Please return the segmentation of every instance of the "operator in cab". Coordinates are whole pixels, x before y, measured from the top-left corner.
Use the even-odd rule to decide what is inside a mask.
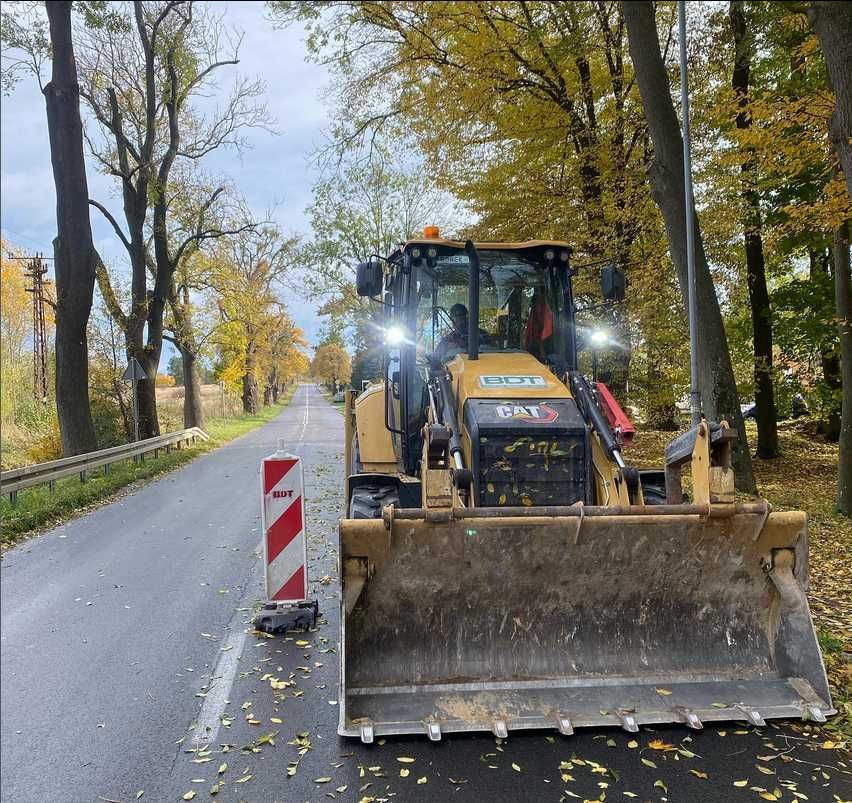
[[[467,307],[461,303],[456,303],[450,309],[449,313],[452,323],[452,329],[439,342],[435,351],[435,357],[442,362],[454,351],[466,351],[468,346],[469,317]],[[492,343],[492,339],[489,333],[480,328],[480,343],[488,345]]]

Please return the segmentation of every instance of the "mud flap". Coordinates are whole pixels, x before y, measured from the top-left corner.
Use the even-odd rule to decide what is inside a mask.
[[[436,521],[414,515],[370,521],[343,520],[340,527],[342,576],[340,734],[371,740],[377,734],[423,733],[436,740],[445,732],[552,728],[568,734],[577,726],[614,725],[633,731],[641,724],[680,722],[697,729],[707,720],[740,720],[761,724],[766,718],[798,717],[820,721],[833,712],[825,672],[806,601],[807,537],[805,513],[771,513],[757,505],[713,505],[696,514],[686,507],[585,508],[567,515],[512,515],[512,510],[467,510]]]

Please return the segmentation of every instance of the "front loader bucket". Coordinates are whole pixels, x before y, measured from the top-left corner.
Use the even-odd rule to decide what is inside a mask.
[[[805,594],[808,552],[805,513],[770,513],[763,502],[739,505],[524,509],[386,510],[384,520],[343,520],[340,527],[342,576],[340,733],[370,742],[374,735],[424,733],[435,740],[448,731],[491,731],[501,737],[512,729],[552,728],[569,734],[575,727],[617,725],[633,731],[641,724],[681,721],[694,728],[709,720],[743,720],[762,725],[764,718],[797,717],[819,721],[834,712]]]

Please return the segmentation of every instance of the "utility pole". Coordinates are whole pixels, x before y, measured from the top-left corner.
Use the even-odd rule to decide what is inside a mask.
[[[31,257],[23,256],[16,256],[10,253],[8,257],[12,260],[29,261],[24,273],[30,280],[32,285],[25,290],[33,295],[33,393],[36,400],[46,404],[48,393],[47,355],[47,344],[45,314],[45,304],[50,302],[46,301],[45,288],[52,282],[45,278],[47,267],[43,264],[46,259],[40,252]]]

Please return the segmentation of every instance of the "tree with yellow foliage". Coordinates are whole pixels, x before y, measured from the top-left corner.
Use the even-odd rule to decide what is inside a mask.
[[[330,338],[318,346],[311,366],[312,374],[316,377],[332,391],[336,392],[351,379],[352,372],[351,358],[339,338]]]
[[[263,226],[242,233],[219,244],[211,259],[210,273],[211,301],[217,308],[221,324],[213,338],[219,353],[220,377],[226,382],[241,389],[244,412],[256,414],[261,406],[259,379],[263,378],[266,387],[269,369],[290,349],[298,347],[301,338],[278,295],[283,279],[296,265],[298,240],[294,237],[286,238],[273,226]]]

